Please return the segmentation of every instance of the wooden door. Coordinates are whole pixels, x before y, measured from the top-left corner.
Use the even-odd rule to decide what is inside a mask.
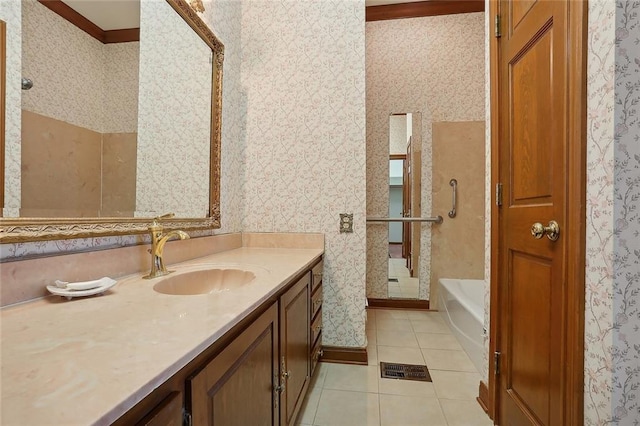
[[[421,182],[422,164],[422,157],[421,137],[417,137],[412,136],[409,143],[410,147],[409,151],[411,165],[409,177],[410,181],[409,196],[410,200],[410,211],[409,216],[414,217],[422,217],[421,206],[421,196],[422,186]],[[411,235],[410,240],[411,241],[409,253],[410,259],[410,277],[418,277],[422,226],[422,222],[412,222],[409,227]]]
[[[407,148],[407,153],[403,163],[403,217],[410,217],[412,209],[411,200],[411,190],[412,192],[411,183],[411,141],[410,139]],[[411,223],[407,222],[403,222],[402,256],[402,257],[406,259],[406,265],[408,269],[411,269],[411,240],[412,235],[411,230]]]
[[[275,426],[279,425],[279,387],[280,381],[278,367],[278,316],[277,305],[273,304],[269,309],[254,322],[198,373],[192,378],[187,380],[187,387],[190,394],[192,422],[193,425],[231,426],[240,425]]]
[[[302,404],[310,379],[310,341],[311,337],[310,328],[310,302],[311,274],[307,273],[304,277],[297,282],[293,287],[281,296],[280,301],[280,365],[282,380],[284,387],[281,397],[280,417],[283,425],[293,425]]]
[[[411,217],[411,162],[410,157],[408,154],[403,162],[403,217]],[[410,223],[404,221],[403,226],[402,251],[402,257],[407,258],[407,267],[410,268],[411,236],[411,230]]]
[[[571,294],[567,278],[568,178],[570,127],[569,119],[573,102],[570,98],[569,65],[570,61],[569,0],[508,1],[500,0],[500,10],[502,35],[499,41],[499,117],[500,123],[499,146],[499,179],[503,186],[503,203],[498,212],[499,229],[498,332],[499,369],[497,373],[497,423],[504,425],[567,425],[568,399],[572,398],[568,391],[572,372],[567,369],[567,362],[580,347],[568,347],[567,336],[576,319],[569,311]],[[559,238],[554,241],[546,235],[539,239],[533,238],[531,230],[535,222],[547,227],[551,221],[557,221],[560,229]]]

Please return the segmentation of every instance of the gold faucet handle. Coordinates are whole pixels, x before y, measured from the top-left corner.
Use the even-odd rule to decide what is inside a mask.
[[[160,226],[160,223],[159,223],[162,219],[166,219],[173,218],[175,215],[175,213],[170,213],[172,212],[159,216],[155,217],[153,221],[153,226],[155,227]]]

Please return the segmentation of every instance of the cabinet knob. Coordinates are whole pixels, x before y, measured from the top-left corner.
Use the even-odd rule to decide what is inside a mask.
[[[291,374],[290,371],[284,371],[282,374],[283,377],[285,378],[289,378]]]
[[[315,332],[318,333],[322,330],[322,326],[316,326],[315,328]]]
[[[278,393],[283,393],[285,390],[286,389],[284,384],[279,384],[273,389]]]

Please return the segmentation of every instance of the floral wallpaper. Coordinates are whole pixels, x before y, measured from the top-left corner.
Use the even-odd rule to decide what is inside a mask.
[[[614,347],[611,353],[613,370],[612,385],[612,421],[622,425],[640,421],[640,1],[616,1],[616,22],[614,136],[614,146],[613,245],[614,249],[613,264],[613,295],[612,330]]]
[[[209,173],[212,76],[211,49],[172,8],[165,0],[154,0],[141,2],[140,71],[136,192],[136,216],[147,217],[161,215],[167,212],[175,212],[177,217],[206,217],[209,204]]]
[[[613,267],[613,240],[614,114],[614,68],[615,6],[613,2],[596,1],[589,4],[589,13],[587,113],[587,215],[585,321],[585,425],[604,425],[611,420],[612,363],[613,337],[613,301],[612,297],[613,285],[612,277]]]
[[[22,0],[22,22],[23,33],[22,56],[22,68],[24,76],[33,80],[34,88],[22,92],[22,107],[27,110],[101,133],[118,133],[135,132],[137,128],[138,88],[138,42],[105,45],[70,23],[35,0]]]
[[[323,232],[325,236],[325,265],[323,317],[323,344],[337,346],[362,347],[366,345],[365,324],[365,98],[364,1],[314,1],[279,0],[277,1],[242,1],[241,47],[242,71],[241,89],[246,97],[242,116],[246,127],[245,139],[237,143],[246,143],[244,231],[266,231]],[[339,233],[339,213],[354,213],[354,233]]]
[[[465,14],[371,22],[366,22],[367,140],[367,216],[386,216],[388,209],[388,193],[387,186],[389,146],[388,141],[389,113],[422,112],[423,171],[422,178],[422,215],[443,214],[431,211],[431,122],[436,121],[475,121],[484,119],[484,13]],[[367,228],[367,297],[387,298],[388,266],[387,225],[371,224]],[[421,240],[420,277],[419,297],[427,300],[429,293],[431,243],[430,224],[424,224]]]
[[[98,132],[102,132],[102,85],[100,81],[103,63],[101,43],[35,0],[23,0],[22,4],[23,48],[22,67],[24,76],[34,80],[33,88],[22,93],[22,105],[24,109]]]
[[[18,215],[21,199],[20,173],[21,169],[21,82],[22,72],[21,67],[22,47],[21,24],[22,7],[20,1],[1,1],[0,6],[0,19],[6,22],[6,59],[5,128],[5,190],[4,194],[5,200],[3,211],[4,216],[14,217]]]
[[[241,74],[242,55],[241,46],[241,22],[242,2],[235,0],[216,0],[209,2],[205,1],[205,13],[201,16],[219,38],[225,44],[225,55],[223,67],[223,98],[222,121],[221,172],[221,219],[222,226],[219,232],[237,232],[242,230],[242,219],[244,208],[244,187],[246,140],[246,93],[242,87]]]
[[[138,110],[139,62],[140,42],[130,42],[128,43],[116,43],[103,45],[103,72],[104,76],[103,103],[103,133],[125,133],[138,131]]]
[[[129,246],[141,243],[149,239],[143,236],[128,235],[130,236],[120,236],[93,238],[58,240],[20,243],[0,244],[0,257],[3,261],[10,260],[33,257],[41,255],[59,254],[66,253],[97,250]]]
[[[398,115],[389,117],[388,125],[389,127],[389,138],[388,136],[389,144],[389,154],[407,154],[407,145],[412,131],[411,126],[411,122],[408,118],[411,114],[408,115]]]
[[[484,14],[485,71],[485,118],[486,122],[485,131],[485,214],[485,258],[484,271],[485,289],[484,293],[483,344],[484,349],[483,356],[482,368],[480,372],[481,380],[488,385],[490,312],[491,246],[491,221],[492,199],[491,174],[491,95],[490,91],[491,87],[490,74],[490,54],[491,18],[488,12]],[[485,11],[489,11],[490,7],[489,0],[485,0]]]

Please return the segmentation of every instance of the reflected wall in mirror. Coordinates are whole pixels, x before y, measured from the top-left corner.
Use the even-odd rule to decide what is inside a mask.
[[[395,113],[389,116],[389,218],[421,217],[421,157],[422,153],[421,134],[421,113]],[[421,223],[390,222],[388,237],[389,246],[388,275],[388,298],[418,299],[419,293],[419,259],[420,253]]]
[[[184,0],[159,0],[147,1],[127,0],[117,4],[133,3],[140,9],[139,40],[105,44],[43,5],[49,3],[68,9],[78,6],[78,11],[90,15],[85,9],[89,2],[46,0],[25,0],[21,2],[3,2],[0,18],[10,18],[14,31],[17,23],[24,31],[8,40],[20,63],[11,65],[10,78],[27,77],[33,81],[32,89],[21,92],[21,109],[7,102],[11,130],[18,129],[18,137],[7,128],[5,150],[9,160],[5,169],[4,204],[0,242],[144,233],[152,217],[174,211],[177,218],[166,222],[168,228],[199,229],[220,227],[219,184],[223,45]],[[102,33],[119,33],[117,25]],[[98,6],[108,2],[90,2]]]
[[[140,43],[136,41],[117,43],[103,43],[35,0],[22,0],[22,76],[33,81],[33,87],[22,91],[21,154],[21,190],[20,217],[132,217],[135,209],[136,199],[136,168],[138,121],[138,71]],[[134,10],[138,10],[140,5],[133,2]]]
[[[211,129],[212,57],[210,48],[184,21],[167,2],[151,2],[143,1],[141,5],[140,80],[139,125],[136,192],[136,216],[151,217],[174,211],[178,217],[207,217],[209,198],[210,141]]]

